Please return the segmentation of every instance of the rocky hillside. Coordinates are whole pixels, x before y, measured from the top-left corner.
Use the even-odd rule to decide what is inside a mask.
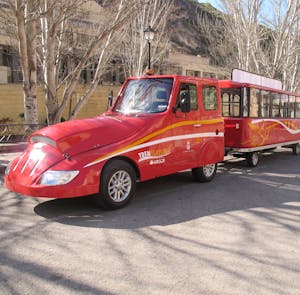
[[[208,45],[208,41],[206,35],[201,28],[200,20],[203,15],[210,21],[220,20],[221,13],[212,6],[206,3],[200,3],[194,0],[174,0],[175,10],[173,14],[169,20],[169,26],[171,37],[172,46],[176,51],[189,54],[194,55],[210,56]]]

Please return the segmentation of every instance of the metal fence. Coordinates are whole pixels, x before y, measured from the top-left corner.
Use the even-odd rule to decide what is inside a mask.
[[[7,123],[3,124],[0,124],[0,144],[3,143],[14,143],[19,142],[26,141],[28,135],[34,131],[32,130],[37,130],[43,127],[45,127],[45,125],[39,124],[18,124]]]

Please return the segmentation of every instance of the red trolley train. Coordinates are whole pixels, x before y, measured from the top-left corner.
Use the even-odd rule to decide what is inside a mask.
[[[125,206],[134,194],[136,180],[142,181],[188,169],[192,169],[193,178],[198,181],[211,181],[215,175],[218,163],[224,159],[224,150],[231,151],[234,155],[246,157],[250,166],[257,166],[259,152],[280,146],[291,147],[296,155],[300,152],[300,96],[283,91],[247,83],[171,75],[164,76],[149,76],[130,78],[124,83],[113,107],[103,115],[94,118],[70,121],[50,126],[35,132],[28,139],[28,149],[6,168],[5,185],[13,191],[32,196],[55,198],[68,198],[91,194],[105,208],[116,209]]]
[[[264,150],[271,149],[278,147],[289,147],[293,149],[294,154],[300,154],[300,95],[267,87],[245,83],[224,80],[220,82],[222,106],[222,114],[225,120],[225,151],[229,151],[238,156],[246,157],[249,165],[254,166],[258,165],[259,152]]]

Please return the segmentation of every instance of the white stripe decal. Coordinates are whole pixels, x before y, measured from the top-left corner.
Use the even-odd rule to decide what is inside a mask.
[[[116,156],[127,153],[133,151],[159,144],[167,142],[180,140],[187,139],[199,138],[208,137],[224,137],[224,133],[222,132],[218,133],[218,135],[214,132],[211,132],[207,133],[200,133],[183,135],[173,136],[160,139],[144,143],[127,149],[109,156],[102,158],[101,159],[90,163],[84,166],[84,168],[97,164],[114,156]]]
[[[292,134],[296,134],[300,133],[300,129],[294,130],[290,128],[280,121],[279,120],[271,119],[259,119],[257,120],[253,120],[251,123],[255,124],[263,122],[274,122],[279,124],[285,128],[288,132]]]
[[[140,159],[139,160],[138,162],[146,161],[148,160],[159,159],[167,156],[171,153],[166,153],[168,154],[165,154],[157,156],[148,156],[144,158]]]

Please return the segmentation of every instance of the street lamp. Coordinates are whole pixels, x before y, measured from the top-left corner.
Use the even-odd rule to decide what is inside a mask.
[[[144,30],[145,38],[148,42],[148,69],[150,72],[151,68],[151,42],[154,38],[155,32],[153,28],[149,25],[147,29]]]

